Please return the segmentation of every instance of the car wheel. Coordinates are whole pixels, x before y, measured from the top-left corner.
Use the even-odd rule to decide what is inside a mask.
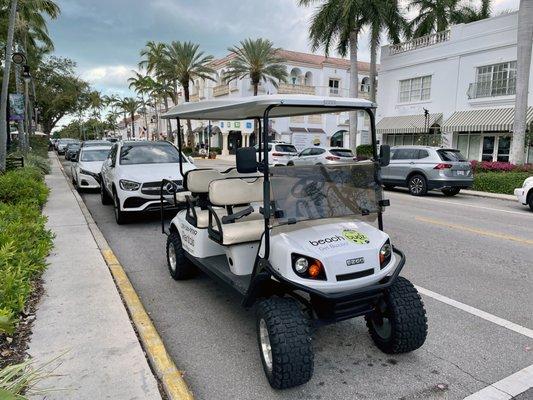
[[[271,386],[276,389],[284,389],[294,387],[306,383],[311,379],[313,372],[313,352],[311,342],[311,330],[309,320],[303,312],[295,299],[274,297],[262,301],[257,305],[256,320],[257,338],[263,367],[268,380]]]
[[[104,205],[109,205],[113,202],[107,191],[103,182],[103,180],[100,185],[100,190],[101,204]]]
[[[451,197],[457,195],[460,191],[462,189],[458,188],[448,188],[446,189],[442,189],[442,193],[446,196]]]
[[[294,163],[293,162],[289,162],[288,161],[287,166],[294,166]]]
[[[422,196],[426,194],[427,192],[427,182],[425,177],[424,176],[419,174],[415,174],[409,178],[408,185],[409,191],[411,195],[416,196]]]
[[[528,198],[527,202],[532,212],[533,210],[533,189],[530,189],[528,196]]]
[[[185,256],[185,251],[182,246],[181,238],[177,232],[172,232],[167,238],[167,244],[166,248],[167,256],[167,263],[171,277],[175,280],[184,280],[193,276],[196,271],[194,264]]]
[[[371,337],[375,345],[383,352],[387,354],[397,354],[410,352],[416,350],[424,344],[427,336],[427,323],[426,312],[421,298],[416,289],[410,281],[402,277],[398,277],[394,283],[386,292],[384,297],[376,307],[374,312],[365,316],[366,323]]]
[[[120,209],[120,201],[116,192],[114,190],[113,197],[113,204],[115,219],[118,225],[124,224],[128,221],[128,217],[126,213]]]

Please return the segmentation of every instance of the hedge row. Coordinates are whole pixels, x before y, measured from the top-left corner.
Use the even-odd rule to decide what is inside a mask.
[[[12,171],[0,176],[0,277],[0,333],[5,332],[9,333],[13,331],[19,314],[23,310],[32,289],[33,280],[46,268],[46,258],[52,246],[52,234],[45,226],[46,219],[41,213],[41,208],[46,201],[48,194],[48,189],[44,183],[43,174],[39,169],[31,167]]]
[[[525,179],[532,175],[528,172],[479,172],[474,174],[474,182],[473,189],[475,190],[494,193],[513,194],[515,188],[521,187]]]

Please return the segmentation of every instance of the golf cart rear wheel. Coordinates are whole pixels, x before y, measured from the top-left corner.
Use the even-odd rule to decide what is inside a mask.
[[[423,345],[426,339],[427,333],[427,321],[426,314],[422,300],[416,289],[411,282],[402,277],[398,277],[394,284],[389,288],[373,313],[365,316],[367,326],[371,337],[377,347],[386,354],[395,354],[411,352],[417,349]]]
[[[195,266],[192,263],[185,255],[185,252],[182,246],[181,238],[177,232],[172,232],[167,238],[167,262],[170,274],[174,280],[184,280],[193,276],[196,270]]]
[[[453,188],[442,189],[442,193],[446,196],[451,197],[457,195],[460,191],[461,190],[460,188],[456,188],[452,187]]]
[[[311,340],[310,322],[295,299],[274,297],[262,301],[258,304],[256,316],[256,323],[258,343],[263,367],[266,375],[271,386],[276,389],[284,389],[294,387],[306,383],[311,379],[313,372],[313,354]]]

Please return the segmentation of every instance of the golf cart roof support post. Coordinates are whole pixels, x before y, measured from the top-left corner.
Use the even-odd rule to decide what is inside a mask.
[[[262,128],[263,136],[262,140],[264,145],[262,150],[263,152],[263,160],[262,165],[264,176],[264,182],[263,186],[264,194],[264,200],[263,209],[265,226],[264,239],[265,247],[264,258],[268,260],[270,247],[270,234],[269,230],[271,206],[270,203],[270,190],[269,167],[268,145],[269,115],[270,111],[278,105],[270,105],[264,111]],[[261,142],[260,138],[259,142]]]
[[[377,141],[375,125],[375,115],[372,109],[365,109],[369,117],[373,151],[373,157],[375,164],[376,162],[377,167],[375,171],[375,180],[381,185],[381,177],[380,170],[381,168],[379,162],[379,157],[377,149]],[[378,228],[383,232],[383,221],[381,208],[378,212]]]
[[[255,119],[257,123],[257,132],[255,132],[258,144],[258,151],[259,157],[258,162],[261,162],[263,158],[262,152],[262,148],[261,144],[262,140],[261,139],[262,127],[261,122],[261,118],[255,118]]]
[[[183,168],[183,162],[182,157],[183,159],[182,144],[181,131],[180,122],[180,118],[178,117],[176,118],[177,124],[177,137],[179,156],[179,168],[181,176],[183,182],[184,177]]]

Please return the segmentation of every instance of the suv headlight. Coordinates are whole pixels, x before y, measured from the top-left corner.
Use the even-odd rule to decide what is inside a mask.
[[[388,239],[381,248],[379,253],[380,269],[382,269],[390,262],[392,254],[392,247],[390,243],[390,240]]]
[[[133,181],[121,179],[119,182],[121,189],[128,191],[134,191],[139,189],[140,187],[140,183]]]

